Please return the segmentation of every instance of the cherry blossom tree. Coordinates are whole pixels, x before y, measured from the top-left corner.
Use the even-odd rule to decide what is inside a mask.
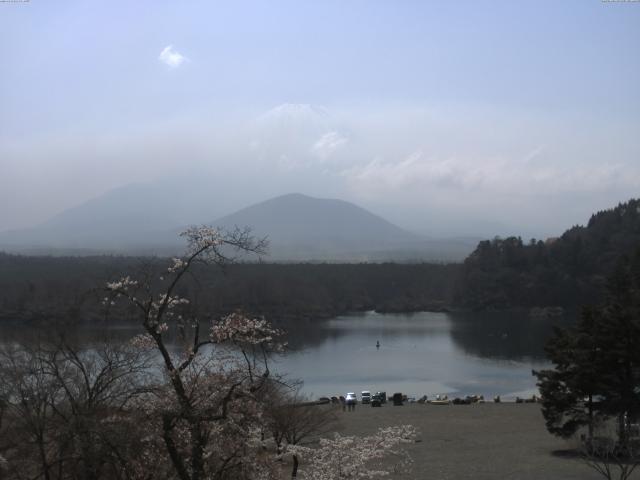
[[[207,336],[201,334],[200,321],[189,308],[189,300],[177,294],[178,288],[197,263],[213,264],[222,267],[233,260],[233,254],[264,253],[265,241],[256,241],[246,229],[225,233],[209,227],[197,227],[183,232],[189,249],[182,258],[174,258],[159,278],[159,283],[147,275],[141,279],[128,276],[107,284],[106,304],[110,306],[122,300],[136,308],[144,332],[131,342],[139,348],[158,351],[166,381],[161,389],[144,399],[139,407],[147,413],[149,428],[155,429],[144,455],[157,456],[160,438],[167,456],[158,455],[157,463],[168,457],[171,470],[182,480],[270,477],[275,474],[272,456],[259,454],[258,444],[262,410],[260,394],[267,384],[270,374],[268,363],[269,354],[282,348],[279,339],[281,332],[275,329],[264,319],[248,317],[240,313],[234,313],[212,323]],[[167,335],[173,325],[188,340],[179,351],[173,350]]]
[[[288,451],[301,457],[303,461],[300,470],[300,478],[304,480],[339,480],[356,479],[367,480],[387,476],[393,472],[406,472],[411,468],[412,460],[407,451],[403,448],[403,444],[414,443],[417,435],[415,428],[410,425],[380,428],[375,434],[363,437],[351,436],[345,436],[335,433],[333,438],[327,439],[321,439],[317,448],[311,448],[303,446],[288,446]]]
[[[266,404],[264,417],[266,428],[270,433],[276,447],[276,454],[281,455],[286,445],[307,445],[317,441],[318,437],[331,431],[337,422],[336,407],[332,405],[319,405],[302,394],[299,385],[295,388],[289,388],[275,384]],[[292,478],[296,478],[299,464],[299,457],[293,449],[291,453],[292,461]]]

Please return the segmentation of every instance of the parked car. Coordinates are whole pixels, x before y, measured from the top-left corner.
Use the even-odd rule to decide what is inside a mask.
[[[357,398],[355,393],[354,392],[350,392],[346,394],[346,398],[345,398],[347,406],[348,405],[355,405],[357,402]]]
[[[382,392],[378,391],[380,392],[376,392],[376,394],[380,399],[381,403],[387,403],[387,397],[386,392]]]
[[[371,401],[371,395],[370,391],[362,391],[361,394],[361,400],[362,404],[369,404]]]
[[[381,396],[377,393],[371,397],[371,406],[374,407],[381,407],[382,405],[382,400]]]
[[[393,397],[393,405],[396,406],[402,406],[403,404],[403,394],[401,393],[394,393]]]

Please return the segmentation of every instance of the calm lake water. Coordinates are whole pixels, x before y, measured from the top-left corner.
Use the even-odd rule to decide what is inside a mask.
[[[447,394],[451,397],[482,393],[487,398],[500,394],[505,399],[528,396],[537,392],[531,370],[546,367],[543,346],[554,324],[567,323],[562,319],[532,319],[525,314],[507,313],[446,313],[380,314],[372,312],[340,317],[321,323],[318,341],[279,360],[275,366],[278,371],[304,380],[304,392],[314,396],[344,395],[348,391],[359,392],[363,390],[407,393],[412,396]]]
[[[545,368],[544,343],[554,324],[567,325],[567,319],[530,318],[524,313],[505,312],[477,313],[444,313],[384,314],[369,312],[338,317],[330,320],[311,322],[290,331],[290,342],[294,349],[285,356],[274,359],[272,370],[303,381],[303,392],[313,397],[343,395],[349,391],[371,391],[402,392],[417,398],[423,395],[447,394],[451,397],[482,393],[487,399],[499,394],[505,399],[530,396],[537,391],[531,370]],[[126,341],[139,332],[139,326],[134,324],[108,323],[110,324],[68,328],[81,343],[89,343],[107,334],[110,339]],[[42,331],[35,333],[16,325],[10,327],[0,325],[0,340],[27,340],[30,335],[43,336]]]

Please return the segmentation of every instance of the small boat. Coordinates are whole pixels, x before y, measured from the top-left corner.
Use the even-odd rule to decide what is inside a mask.
[[[451,402],[447,399],[444,399],[440,400],[428,400],[427,403],[434,405],[449,405],[450,403]]]
[[[436,399],[434,400],[427,401],[427,403],[429,403],[433,405],[448,405],[451,403],[450,402],[447,395],[439,396],[441,395],[436,395]]]

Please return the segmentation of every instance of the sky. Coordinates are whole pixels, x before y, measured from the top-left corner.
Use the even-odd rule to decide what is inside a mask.
[[[573,224],[585,223],[591,213],[639,195],[640,175],[640,3],[591,0],[541,1],[235,1],[231,2],[146,0],[122,1],[31,0],[0,5],[0,231],[35,225],[62,211],[129,184],[205,183],[212,195],[212,215],[281,194],[296,192],[353,201],[406,228],[435,235],[513,233],[540,237],[556,235]]]

